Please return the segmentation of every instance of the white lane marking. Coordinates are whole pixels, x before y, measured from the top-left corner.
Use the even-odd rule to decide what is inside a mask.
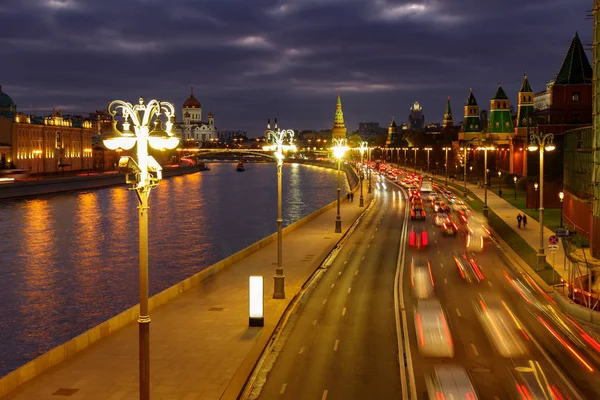
[[[440,268],[444,268],[444,267],[443,263],[440,263]]]
[[[373,234],[372,239],[374,239],[374,235]]]
[[[436,235],[436,232],[432,232],[432,235]]]
[[[281,388],[280,393],[280,394],[284,394],[287,386],[287,383],[284,383]]]
[[[317,320],[315,319],[312,324],[314,325],[312,326],[316,326],[317,322]]]
[[[342,311],[342,315],[343,317],[346,313],[346,307],[344,307]]]
[[[342,272],[341,271],[337,274],[340,276],[341,276]]]
[[[370,244],[366,247],[369,248],[370,248]]]
[[[346,265],[348,261],[344,261],[344,265]]]
[[[379,228],[376,228],[376,232],[378,229]]]
[[[435,244],[439,243],[436,241],[438,240],[433,241],[435,242]],[[438,250],[438,255],[440,253]]]
[[[364,261],[365,260],[365,256],[364,255],[361,259],[361,261]]]
[[[458,317],[462,317],[462,315],[459,309],[457,307],[456,312],[458,316]]]
[[[298,354],[302,354],[305,350],[305,347],[303,347],[305,346],[301,347]]]
[[[336,339],[334,345],[333,351],[337,351],[339,345],[339,341],[340,340]]]
[[[447,278],[444,278],[444,283],[447,284],[448,283]]]
[[[359,272],[358,269],[357,269],[354,275],[356,276],[358,273]]]
[[[349,255],[352,255],[352,251],[350,251]]]
[[[328,392],[328,390],[324,390],[322,397],[322,399],[320,400],[326,400]]]
[[[348,294],[352,293],[351,292],[351,288],[352,287],[348,288]]]
[[[488,280],[489,281],[487,281],[489,286],[491,287],[492,286],[492,282]]]
[[[335,285],[335,283],[331,285],[331,287],[332,289]]]
[[[471,345],[473,351],[475,355],[475,356],[479,356],[479,354],[477,350],[475,345],[472,342]]]
[[[438,250],[437,253],[440,254],[442,253]],[[437,242],[436,241],[436,243],[437,243]]]
[[[323,300],[323,303],[321,304],[325,305],[327,301],[327,299]]]

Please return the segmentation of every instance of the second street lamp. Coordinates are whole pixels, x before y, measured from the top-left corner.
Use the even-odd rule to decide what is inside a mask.
[[[427,173],[431,172],[430,171],[430,151],[433,149],[430,147],[425,147],[424,150],[427,151]]]
[[[514,186],[515,184],[514,191],[514,200],[516,200],[517,196],[516,197],[517,193],[517,180],[518,180],[517,176],[514,176],[513,178]]]
[[[562,229],[563,225],[563,206],[564,192],[562,191],[558,194],[560,201],[560,226]]]
[[[488,217],[487,195],[488,178],[487,159],[487,152],[490,150],[494,150],[493,146],[486,145],[476,148],[480,150],[484,151],[484,199],[483,216]]]
[[[544,230],[543,219],[543,213],[544,209],[543,205],[544,185],[543,187],[544,173],[544,151],[553,151],[555,148],[553,141],[554,134],[549,133],[548,134],[541,136],[537,134],[530,134],[530,143],[528,147],[528,150],[533,152],[539,150],[540,170],[540,182],[539,186],[540,190],[539,195],[539,214],[540,236],[540,243],[539,252],[537,255],[537,265],[539,269],[543,269],[545,266],[544,239],[543,230]]]
[[[282,169],[285,151],[295,151],[296,148],[293,142],[294,131],[290,129],[286,130],[277,129],[277,131],[269,130],[266,133],[267,140],[271,145],[262,147],[264,150],[273,151],[277,166],[277,177],[278,187],[277,185],[278,201],[277,228],[277,263],[276,272],[274,278],[274,286],[273,299],[285,299],[285,277],[283,273],[282,258]]]
[[[448,180],[448,151],[452,149],[449,147],[444,147],[441,149],[445,151],[445,186],[447,186]]]
[[[501,171],[498,171],[499,183],[499,196],[501,196]]]
[[[341,227],[340,204],[341,191],[340,184],[340,179],[341,161],[345,153],[348,149],[347,143],[346,139],[342,138],[335,138],[332,140],[334,145],[332,148],[334,157],[336,158],[338,162],[337,199],[337,214],[335,228],[335,233],[341,233]]]
[[[368,150],[368,143],[366,142],[362,142],[361,141],[359,150],[361,155],[361,161],[360,182],[360,194],[359,207],[364,207],[363,187],[364,171],[364,164],[363,157],[365,150]]]
[[[415,175],[417,172],[417,151],[420,149],[416,147],[413,147],[412,149],[414,152],[414,165]]]
[[[112,117],[112,128],[102,136],[104,144],[110,150],[122,149],[129,150],[137,144],[137,162],[130,157],[124,156],[119,159],[118,170],[126,174],[126,183],[133,184],[132,190],[136,191],[139,204],[139,291],[140,299],[138,323],[139,327],[139,388],[140,400],[148,400],[150,396],[150,359],[149,355],[150,347],[150,322],[148,302],[148,200],[151,189],[157,186],[162,177],[162,168],[156,160],[148,154],[148,145],[157,150],[176,148],[179,142],[179,137],[175,136],[171,131],[175,114],[174,106],[170,103],[152,100],[146,105],[142,97],[136,105],[119,100],[112,101],[107,108],[108,112]],[[118,122],[115,118],[120,109],[124,120],[122,124],[123,128],[122,132],[117,129]],[[161,113],[167,117],[166,126],[166,132],[162,127]],[[133,123],[134,132],[129,129]],[[149,131],[153,124],[155,129]]]

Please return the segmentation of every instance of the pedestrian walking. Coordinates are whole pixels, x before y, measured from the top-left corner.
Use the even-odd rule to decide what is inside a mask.
[[[499,197],[502,197],[502,189],[499,189]]]
[[[348,192],[347,195],[347,200],[350,201],[350,192]]]
[[[520,230],[521,226],[521,225],[523,217],[520,213],[517,216],[518,227]]]
[[[527,218],[525,214],[524,214],[522,218],[523,227],[525,230],[527,223]]]
[[[350,200],[352,203],[354,198],[354,194],[352,191],[350,194]]]

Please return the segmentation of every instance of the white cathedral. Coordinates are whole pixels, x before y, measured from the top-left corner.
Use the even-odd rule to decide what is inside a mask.
[[[214,123],[214,115],[210,111],[207,116],[207,122],[202,122],[202,107],[200,103],[195,97],[193,93],[193,88],[191,89],[190,97],[183,103],[182,114],[182,122],[176,122],[174,128],[181,137],[182,143],[190,146],[194,144],[198,146],[213,139],[218,140],[218,132]]]

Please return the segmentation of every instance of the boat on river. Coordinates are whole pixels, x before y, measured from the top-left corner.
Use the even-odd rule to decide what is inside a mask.
[[[242,172],[245,171],[245,166],[243,162],[239,162],[236,169],[238,172]]]

